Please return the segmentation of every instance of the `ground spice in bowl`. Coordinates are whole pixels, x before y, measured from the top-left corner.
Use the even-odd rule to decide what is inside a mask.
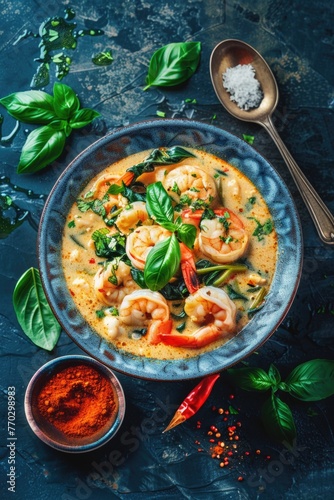
[[[69,437],[87,437],[98,432],[110,421],[110,416],[115,415],[116,405],[114,392],[108,380],[93,368],[83,364],[75,366],[69,367],[64,369],[52,377],[44,386],[37,396],[37,403],[40,414],[59,430]]]
[[[28,384],[25,396],[25,411],[28,422],[31,428],[40,439],[50,446],[61,451],[76,453],[81,453],[93,450],[107,443],[117,432],[122,423],[125,412],[125,399],[122,387],[117,377],[111,370],[95,359],[80,355],[73,355],[57,358],[45,364],[37,371]]]

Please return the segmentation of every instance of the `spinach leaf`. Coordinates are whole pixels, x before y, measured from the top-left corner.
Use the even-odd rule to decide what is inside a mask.
[[[92,235],[92,239],[94,242],[95,248],[95,252],[97,256],[106,258],[111,260],[117,257],[121,257],[124,261],[128,262],[127,256],[125,250],[125,245],[126,239],[124,235],[118,232],[108,236],[109,230],[108,228],[101,228],[101,229],[94,231]]]
[[[201,42],[179,42],[177,43],[171,43],[160,48],[154,53],[150,61],[146,83],[145,90],[152,86],[173,86],[182,83],[190,78],[196,70],[200,60],[201,46]]]
[[[227,284],[227,293],[231,300],[240,300],[247,301],[248,299],[247,297],[242,294],[237,290],[230,284]]]
[[[29,135],[23,147],[17,169],[17,173],[31,173],[40,170],[51,163],[61,155],[65,144],[66,134],[64,130],[55,130],[49,126],[46,125],[33,130]]]
[[[247,367],[243,368],[233,368],[228,370],[228,375],[232,378],[233,382],[241,388],[250,391],[254,390],[265,391],[269,389],[273,385],[271,379],[267,373],[261,368],[253,367]]]
[[[45,296],[40,278],[39,270],[30,267],[21,277],[16,284],[13,294],[13,306],[19,323],[24,332],[34,344],[46,350],[51,351],[55,346],[61,333],[61,327],[54,316]]]
[[[285,381],[285,386],[291,395],[303,401],[317,401],[328,397],[334,394],[334,360],[320,359],[315,359],[299,365],[291,372]]]
[[[31,124],[47,124],[58,117],[57,116],[54,106],[54,98],[45,92],[34,90],[14,93],[0,99],[0,103],[4,106],[9,114],[14,118],[20,121]]]
[[[134,175],[133,183],[141,174],[154,171],[155,166],[167,165],[171,165],[179,162],[187,158],[196,156],[190,152],[179,146],[175,146],[168,149],[154,149],[144,161],[131,167],[126,170],[132,172]]]
[[[61,83],[55,83],[53,88],[54,100],[54,107],[57,115],[61,118],[66,120],[74,113],[80,108],[80,103],[78,98],[73,89],[66,85]]]
[[[296,437],[296,429],[292,413],[288,405],[285,403],[272,392],[271,396],[264,404],[261,411],[261,417],[265,428],[268,434],[282,442],[286,442],[289,446],[293,446],[293,442]]]
[[[144,277],[147,287],[154,291],[159,290],[167,284],[179,268],[181,255],[180,254],[180,245],[173,233],[171,236],[155,245],[150,251],[147,257],[144,272]]]

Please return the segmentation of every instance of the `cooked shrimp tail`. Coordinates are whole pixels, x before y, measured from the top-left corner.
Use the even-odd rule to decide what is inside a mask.
[[[135,176],[134,172],[128,171],[126,171],[118,180],[115,184],[122,186],[123,182],[126,186],[130,186],[133,181],[135,180]]]
[[[196,271],[195,263],[193,255],[189,248],[183,243],[181,241],[180,245],[181,253],[181,269],[184,280],[187,288],[190,293],[196,292],[199,288],[199,282],[198,277]]]
[[[200,348],[205,346],[221,338],[222,337],[222,333],[220,329],[214,325],[209,325],[198,329],[194,334],[184,334],[180,333],[176,334],[161,334],[160,337],[161,340],[164,344],[176,347],[195,348]]]
[[[170,319],[163,321],[158,321],[158,320],[151,323],[148,329],[147,334],[147,339],[150,344],[155,345],[161,342],[161,335],[167,335],[171,333],[173,325],[173,321]]]

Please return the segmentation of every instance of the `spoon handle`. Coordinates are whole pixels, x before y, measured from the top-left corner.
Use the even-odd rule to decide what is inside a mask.
[[[334,217],[324,203],[318,194],[300,169],[288,150],[278,133],[270,117],[269,117],[259,123],[267,130],[267,131],[275,143],[287,165],[291,174],[308,209],[321,240],[327,244],[334,244]]]

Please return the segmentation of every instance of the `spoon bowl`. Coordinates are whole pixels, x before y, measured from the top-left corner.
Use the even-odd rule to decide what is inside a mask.
[[[216,46],[211,54],[210,65],[210,72],[213,85],[218,98],[227,111],[235,117],[244,121],[261,123],[267,116],[272,114],[276,107],[278,102],[279,95],[277,83],[271,70],[262,57],[256,50],[249,45],[238,40],[231,39],[223,41]],[[263,94],[263,98],[259,107],[248,110],[241,109],[235,102],[230,99],[230,95],[224,87],[222,76],[228,68],[234,67],[240,64],[251,64],[255,70],[256,74],[256,78],[260,81]]]
[[[277,146],[295,182],[312,218],[320,238],[324,243],[334,245],[334,218],[311,184],[300,169],[280,137],[271,119],[273,113],[277,106],[279,95],[278,87],[274,76],[270,68],[262,56],[252,47],[243,41],[232,39],[228,39],[221,42],[213,49],[210,60],[210,73],[213,86],[218,98],[227,111],[236,118],[244,121],[257,123],[265,128]],[[227,69],[246,64],[251,64],[255,71],[255,77],[259,81],[263,94],[263,98],[258,107],[247,110],[241,109],[230,97],[230,93],[223,87],[223,75]]]

